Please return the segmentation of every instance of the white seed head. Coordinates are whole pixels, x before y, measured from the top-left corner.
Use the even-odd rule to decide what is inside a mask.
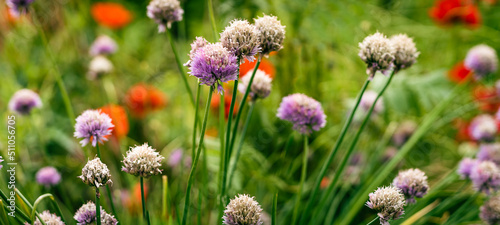
[[[264,56],[268,56],[270,52],[274,51],[278,51],[282,49],[285,36],[285,26],[281,25],[281,23],[276,16],[270,16],[264,14],[263,17],[258,17],[255,21],[255,25],[260,33],[260,42],[261,52]]]
[[[480,209],[480,217],[486,224],[491,225],[495,225],[500,224],[500,196],[497,195],[492,197],[483,204]]]
[[[132,175],[147,178],[153,175],[161,174],[162,170],[160,169],[161,163],[165,158],[161,155],[150,146],[146,143],[140,146],[130,147],[130,151],[127,151],[126,155],[123,161],[123,165],[122,170]]]
[[[237,19],[230,22],[230,23],[221,34],[220,41],[224,47],[225,47],[243,60],[243,57],[253,62],[254,56],[260,51],[259,42],[259,32],[255,26],[251,24],[246,20],[237,20]]]
[[[406,203],[404,195],[399,188],[391,186],[387,187],[378,188],[375,192],[369,194],[369,199],[366,204],[370,208],[378,212],[378,216],[380,217],[380,221],[382,225],[389,225],[388,221],[397,219],[401,217],[404,213],[404,206],[406,206]]]
[[[110,73],[113,69],[113,64],[106,57],[99,55],[95,57],[94,57],[90,63],[89,65],[88,78],[92,80],[96,79],[103,75]]]
[[[481,44],[474,47],[469,50],[465,59],[464,62],[465,67],[473,71],[476,78],[481,78],[489,74],[496,72],[498,68],[498,58],[495,49],[485,44]]]
[[[415,198],[422,198],[427,192],[429,188],[428,182],[428,178],[424,172],[418,169],[407,169],[409,170],[400,171],[397,177],[393,181],[393,185],[401,190],[405,196],[408,203],[415,203]]]
[[[223,222],[226,225],[260,225],[263,223],[261,213],[262,209],[258,202],[254,200],[254,198],[244,194],[244,195],[239,194],[238,196],[231,200],[224,211]]]
[[[78,177],[86,184],[94,187],[99,188],[108,184],[112,185],[111,175],[109,170],[107,166],[103,163],[101,162],[100,158],[96,157],[96,158],[87,162],[87,163],[82,170],[82,175]]]
[[[252,100],[257,100],[258,98],[263,99],[270,95],[272,84],[272,79],[265,72],[261,70],[257,70],[254,77],[250,90],[249,95]],[[250,81],[251,77],[253,71],[249,71],[242,79],[241,77],[241,83],[239,83],[238,88],[238,89],[241,93],[245,93]]]
[[[47,210],[39,214],[40,217],[43,222],[47,225],[62,225],[66,224],[61,220],[61,218],[56,215],[51,213]],[[37,225],[42,225],[39,218],[37,218],[35,222],[32,224]]]
[[[384,35],[378,32],[374,34],[366,37],[359,45],[360,50],[358,55],[367,65],[367,74],[372,78],[376,71],[384,72],[392,67],[394,59],[394,50],[393,46],[388,38]]]
[[[394,64],[397,69],[406,69],[410,67],[415,63],[418,56],[419,56],[420,52],[418,52],[415,44],[412,38],[409,37],[405,34],[399,34],[391,37],[390,40],[392,43],[394,50]]]

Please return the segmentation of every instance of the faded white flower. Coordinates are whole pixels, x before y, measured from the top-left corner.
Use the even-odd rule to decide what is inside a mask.
[[[224,211],[223,222],[226,225],[260,225],[263,223],[262,218],[262,209],[258,202],[254,200],[254,198],[248,195],[244,194],[243,195],[239,194],[238,196],[231,200]]]
[[[394,54],[395,50],[389,39],[384,35],[378,32],[374,34],[366,37],[359,45],[360,50],[358,55],[367,65],[367,74],[369,75],[369,79],[372,79],[376,72],[379,71],[383,73],[391,68],[393,64],[394,58]]]
[[[399,34],[391,37],[390,40],[393,46],[394,50],[394,62],[393,62],[397,70],[406,69],[410,67],[415,63],[418,56],[419,56],[420,52],[418,52],[415,44],[412,39],[405,34]]]
[[[273,51],[278,51],[282,49],[285,36],[285,26],[281,25],[281,23],[276,16],[270,16],[264,14],[263,17],[259,17],[256,19],[254,19],[256,28],[260,31],[260,42],[261,54],[266,57]]]
[[[380,217],[380,221],[382,225],[390,225],[388,221],[398,219],[404,214],[404,206],[406,206],[406,201],[404,195],[398,187],[390,186],[386,187],[379,188],[375,191],[369,194],[369,199],[366,204],[366,206],[376,211],[378,216]]]
[[[270,94],[272,85],[272,80],[270,76],[263,71],[261,70],[257,70],[254,77],[250,90],[249,95],[252,100],[257,100],[258,98],[263,99],[267,97]],[[239,83],[238,88],[238,89],[241,93],[245,93],[248,86],[249,85],[252,74],[253,71],[249,71],[242,79],[241,77],[241,83]]]
[[[164,157],[161,155],[146,143],[140,146],[130,147],[130,151],[127,151],[126,155],[123,161],[122,171],[126,172],[132,175],[147,178],[153,175],[161,174],[162,170],[160,168]]]
[[[78,177],[86,184],[94,187],[99,188],[108,184],[112,185],[112,183],[110,171],[107,166],[103,163],[101,162],[100,158],[96,157],[96,158],[92,160],[87,162],[87,163],[82,170],[82,175]]]
[[[260,49],[259,44],[259,32],[255,26],[251,24],[246,20],[234,20],[230,22],[230,23],[221,34],[220,41],[222,45],[232,52],[244,62],[244,59],[248,59],[250,61],[254,61],[254,56],[258,53]]]

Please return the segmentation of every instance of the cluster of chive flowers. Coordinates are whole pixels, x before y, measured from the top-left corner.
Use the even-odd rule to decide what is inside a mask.
[[[91,45],[89,51],[89,56],[93,57],[89,64],[87,76],[88,80],[95,80],[107,74],[111,73],[114,67],[111,61],[106,57],[114,53],[118,50],[118,46],[116,42],[110,37],[106,35],[99,35]]]
[[[325,115],[321,105],[319,102],[312,98],[300,93],[296,93],[283,98],[278,109],[277,116],[279,118],[291,122],[293,125],[293,129],[302,134],[309,135],[314,131],[318,131],[326,125],[326,115]]]
[[[78,225],[83,225],[92,224],[96,223],[97,218],[96,217],[96,207],[95,203],[91,202],[87,202],[89,203],[84,204],[78,209],[73,218],[76,220]],[[106,225],[114,225],[118,224],[116,217],[108,213],[101,207],[100,209],[101,217],[101,224]]]

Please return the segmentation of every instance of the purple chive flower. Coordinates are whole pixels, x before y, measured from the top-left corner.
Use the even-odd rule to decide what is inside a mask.
[[[185,63],[184,66],[191,67],[191,61],[194,57],[195,53],[200,49],[210,43],[204,38],[202,37],[196,37],[195,42],[194,40],[192,44],[191,42],[191,49],[189,55],[188,53],[189,58],[188,62]]]
[[[180,5],[180,2],[177,0],[152,0],[147,7],[147,16],[155,21],[158,25],[158,29],[160,33],[165,32],[167,28],[170,29],[173,22],[180,21],[182,20],[183,14],[184,12]]]
[[[475,117],[470,124],[468,129],[471,136],[473,140],[478,141],[492,141],[494,138],[497,132],[497,127],[495,119],[491,116],[487,114],[483,114]]]
[[[489,74],[493,73],[497,71],[498,64],[498,60],[497,55],[494,49],[486,45],[482,44],[474,47],[470,49],[464,61],[465,67],[473,71],[476,78],[480,79],[481,78]]]
[[[473,183],[474,188],[479,191],[485,192],[487,195],[500,189],[500,169],[496,165],[496,164],[490,161],[483,161],[478,163],[472,168],[471,172],[470,177]]]
[[[366,203],[366,206],[376,211],[378,216],[380,217],[380,223],[383,225],[390,225],[388,221],[399,219],[404,213],[404,206],[406,206],[406,203],[404,195],[401,190],[392,186],[379,188],[374,192],[369,194],[369,199]]]
[[[375,102],[376,96],[377,98],[378,93],[374,91],[368,90],[363,95],[360,102],[360,110],[361,108],[364,112],[368,112],[372,105],[375,104],[372,114],[373,115],[374,115],[381,113],[384,109],[384,105],[383,100],[381,97],[376,103]]]
[[[292,123],[295,130],[302,134],[309,134],[320,129],[324,127],[326,123],[326,116],[324,113],[320,103],[312,98],[300,93],[296,93],[283,98],[278,109],[277,117],[283,120],[286,120]]]
[[[14,94],[11,98],[8,105],[9,109],[10,110],[17,113],[22,115],[26,115],[30,114],[31,110],[35,108],[41,108],[42,106],[42,102],[38,94],[31,90],[27,89],[22,89],[18,91],[14,93]]]
[[[176,168],[180,163],[182,159],[184,154],[182,149],[175,149],[170,155],[168,159],[167,165],[171,167],[172,168]],[[185,156],[184,161],[184,167],[189,168],[191,167],[191,162],[192,160],[190,156]]]
[[[254,198],[247,195],[243,195],[239,194],[239,195],[230,201],[226,208],[224,212],[223,220],[223,224],[228,225],[259,225],[263,224],[262,217],[262,209],[258,202]]]
[[[415,198],[422,198],[427,192],[429,188],[428,184],[427,177],[424,172],[418,169],[410,169],[408,170],[400,171],[397,177],[393,181],[393,186],[399,188],[405,196],[406,200],[408,204],[416,202]]]
[[[366,37],[359,45],[360,50],[358,55],[367,65],[367,74],[369,75],[369,79],[372,79],[376,72],[379,71],[383,73],[392,68],[394,59],[395,50],[390,40],[384,35],[378,32],[374,34]]]
[[[214,87],[217,85],[218,93],[223,93],[224,91],[221,83],[236,80],[238,76],[238,68],[236,56],[230,52],[227,48],[223,47],[221,43],[216,43],[214,44],[208,44],[196,51],[191,59],[191,70],[190,74],[198,78],[200,83],[203,84]]]
[[[498,165],[500,165],[500,143],[494,143],[488,144],[484,143],[480,145],[480,146],[476,156],[478,160],[483,161],[491,161]]]
[[[491,225],[496,225],[500,224],[500,196],[493,196],[488,200],[484,202],[483,206],[481,206],[479,215],[482,221],[483,220],[486,224]]]
[[[475,159],[469,158],[465,158],[460,161],[458,171],[457,169],[457,173],[461,176],[462,179],[470,179],[470,177],[472,170],[476,165],[479,162]]]
[[[415,131],[417,127],[417,124],[413,121],[405,121],[401,123],[401,124],[396,130],[393,135],[392,139],[394,144],[399,147],[406,143]]]
[[[21,14],[26,13],[26,10],[27,12],[29,5],[35,0],[6,0],[6,3],[9,8],[13,14],[13,15],[18,16]]]
[[[92,44],[90,48],[89,53],[91,56],[103,55],[107,55],[115,53],[117,51],[118,47],[115,41],[108,36],[106,35],[100,35]]]
[[[92,224],[97,220],[96,215],[96,206],[94,203],[89,201],[89,202],[83,205],[78,209],[73,218],[77,221],[77,225],[88,225]],[[101,207],[100,206],[101,216],[101,224],[104,225],[115,225],[119,223],[113,215],[109,214]]]
[[[108,140],[106,136],[110,135],[114,126],[111,119],[107,114],[103,113],[99,110],[85,110],[81,115],[76,118],[75,130],[74,135],[77,138],[84,138],[80,142],[82,147],[86,145],[90,142],[92,142],[92,146],[96,146],[98,142],[102,144],[103,142]]]
[[[260,34],[256,27],[248,22],[247,20],[232,20],[227,28],[221,33],[220,40],[221,44],[225,47],[232,52],[244,62],[244,58],[250,61],[254,61],[254,57],[260,50],[259,43],[260,45],[259,36]]]
[[[36,174],[36,179],[39,184],[44,185],[47,187],[56,185],[60,182],[61,178],[61,176],[59,172],[53,167],[48,166],[50,167],[45,167],[40,169]]]

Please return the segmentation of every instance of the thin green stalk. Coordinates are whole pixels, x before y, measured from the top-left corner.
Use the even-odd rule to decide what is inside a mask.
[[[53,201],[54,199],[52,195],[47,193],[40,196],[36,199],[33,205],[31,215],[31,225],[33,225],[35,222],[35,216],[37,215],[36,210],[36,209],[42,200],[46,198],[51,198]],[[61,219],[64,223],[64,219],[62,214],[59,209],[59,213],[61,217]]]
[[[363,132],[364,128],[370,119],[375,106],[377,102],[384,93],[386,89],[389,85],[391,82],[393,77],[396,72],[396,70],[394,70],[391,74],[389,78],[384,86],[377,96],[367,113],[355,136],[341,162],[335,173],[335,175],[332,181],[329,185],[326,194],[331,193],[332,189],[333,190],[342,174],[353,151],[358,142],[359,138]]]
[[[29,209],[33,209],[33,206],[31,204],[21,192],[16,188],[14,190],[19,198],[22,200]],[[40,218],[39,214],[35,211],[35,214],[38,219],[39,219],[42,224],[42,225],[46,225],[44,221]],[[32,221],[33,223],[33,219],[31,219]],[[25,210],[28,211],[30,210]]]
[[[200,155],[204,139],[204,135],[206,127],[210,105],[211,99],[214,88],[215,87],[211,86],[206,104],[204,116],[201,133],[200,140],[198,146],[197,152],[193,161],[192,167],[189,175],[184,206],[184,212],[182,221],[181,225],[186,225],[188,216],[190,195],[191,190],[194,176]]]
[[[116,212],[113,199],[111,190],[109,186],[110,185],[106,185],[106,189],[108,197],[111,207],[113,213],[116,219],[118,220],[118,216]],[[96,148],[98,157],[102,160],[100,150],[99,143],[98,139],[97,141]]]
[[[394,157],[380,169],[375,173],[376,175],[372,182],[367,182],[362,191],[352,198],[353,202],[349,205],[347,214],[342,218],[341,225],[345,225],[350,224],[353,219],[364,204],[367,195],[383,182],[389,174],[421,138],[429,131],[441,114],[454,99],[456,95],[462,92],[467,85],[467,81],[455,87],[449,95],[442,101],[424,118],[419,127],[406,143],[405,143]]]
[[[62,211],[59,205],[55,199],[54,196],[51,195],[50,198],[53,204],[56,209],[57,213],[61,218],[61,220],[64,222],[65,221],[63,215]]]
[[[256,104],[255,105],[255,101],[250,107],[248,114],[247,112],[247,117],[243,128],[238,147],[236,151],[236,155],[229,174],[228,186],[228,190],[232,185],[233,177],[240,157],[242,148],[244,143],[244,141],[247,131],[252,115],[254,109]]]
[[[1,210],[0,212],[0,216],[2,220],[1,220],[3,224],[10,225],[10,223],[7,217],[7,214],[5,210],[4,205],[2,200],[0,200],[0,206]]]
[[[181,77],[183,81],[185,87],[189,95],[189,98],[193,106],[196,107],[195,102],[193,95],[193,93],[189,85],[187,78],[187,76],[183,68],[185,68],[184,67],[178,55],[176,47],[172,36],[171,29],[167,29],[167,34],[169,41],[171,45],[172,51],[174,54],[177,65],[180,72]]]
[[[221,93],[220,97],[219,106],[219,130],[220,152],[220,156],[219,169],[220,171],[218,175],[218,194],[222,193],[223,183],[223,174],[225,162],[226,155],[225,146],[225,130],[224,126],[225,118],[225,104],[224,97]],[[221,224],[222,222],[222,215],[224,207],[223,204],[223,196],[219,194],[218,205],[218,220],[217,224]]]
[[[162,211],[163,217],[167,219],[168,221],[168,214],[169,216],[168,210],[168,206],[167,201],[168,197],[168,177],[165,175],[163,175],[162,178],[163,189],[162,190]]]
[[[356,103],[353,108],[344,124],[339,137],[336,142],[327,159],[323,165],[320,172],[319,176],[317,177],[313,187],[312,193],[309,199],[304,212],[300,221],[300,225],[305,224],[309,214],[312,209],[313,205],[316,203],[315,199],[319,191],[320,186],[321,182],[332,162],[343,141],[349,127],[353,119],[359,105],[362,97],[364,93],[370,82],[368,78],[364,84],[356,99]]]
[[[143,217],[146,221],[147,220],[146,213],[145,194],[144,196],[144,183],[143,179],[144,179],[141,175],[140,179],[141,193],[142,210],[143,212]]]
[[[271,225],[276,225],[276,220],[277,216],[276,214],[277,208],[277,204],[278,194],[277,192],[274,196],[273,200],[272,211],[272,218]]]
[[[443,225],[457,224],[464,214],[464,211],[470,209],[470,207],[469,205],[474,201],[475,201],[480,193],[481,192],[477,192],[469,198],[459,209],[452,214],[452,215]]]
[[[100,200],[100,195],[99,188],[96,188],[96,199],[95,203],[96,207],[96,219],[97,225],[101,225],[101,212],[100,207],[101,209]]]
[[[15,208],[16,213],[20,216],[19,217],[14,217],[18,220],[20,219],[18,218],[20,217],[26,221],[30,221],[29,217],[24,213],[22,212],[20,208],[16,205]],[[8,199],[4,192],[0,189],[0,195],[4,202],[8,202]],[[4,205],[5,209],[7,206],[8,205]]]
[[[308,146],[308,136],[304,134],[304,152],[302,166],[301,178],[300,180],[299,189],[295,204],[292,222],[292,225],[296,224],[296,223],[298,216],[298,212],[299,208],[305,180],[306,178],[307,167],[308,151],[309,153]]]
[[[216,26],[216,23],[214,15],[213,5],[212,0],[208,0],[207,3],[208,5],[209,15],[212,27],[214,36],[214,40],[218,40],[218,34]]]
[[[194,156],[195,155],[196,145],[197,130],[198,118],[198,114],[199,104],[201,89],[201,85],[198,84],[197,86],[197,90],[195,108],[195,116],[193,128],[192,145],[192,156]]]
[[[368,223],[367,225],[369,225],[373,223],[378,219],[379,219],[379,216],[376,216],[373,220]]]

